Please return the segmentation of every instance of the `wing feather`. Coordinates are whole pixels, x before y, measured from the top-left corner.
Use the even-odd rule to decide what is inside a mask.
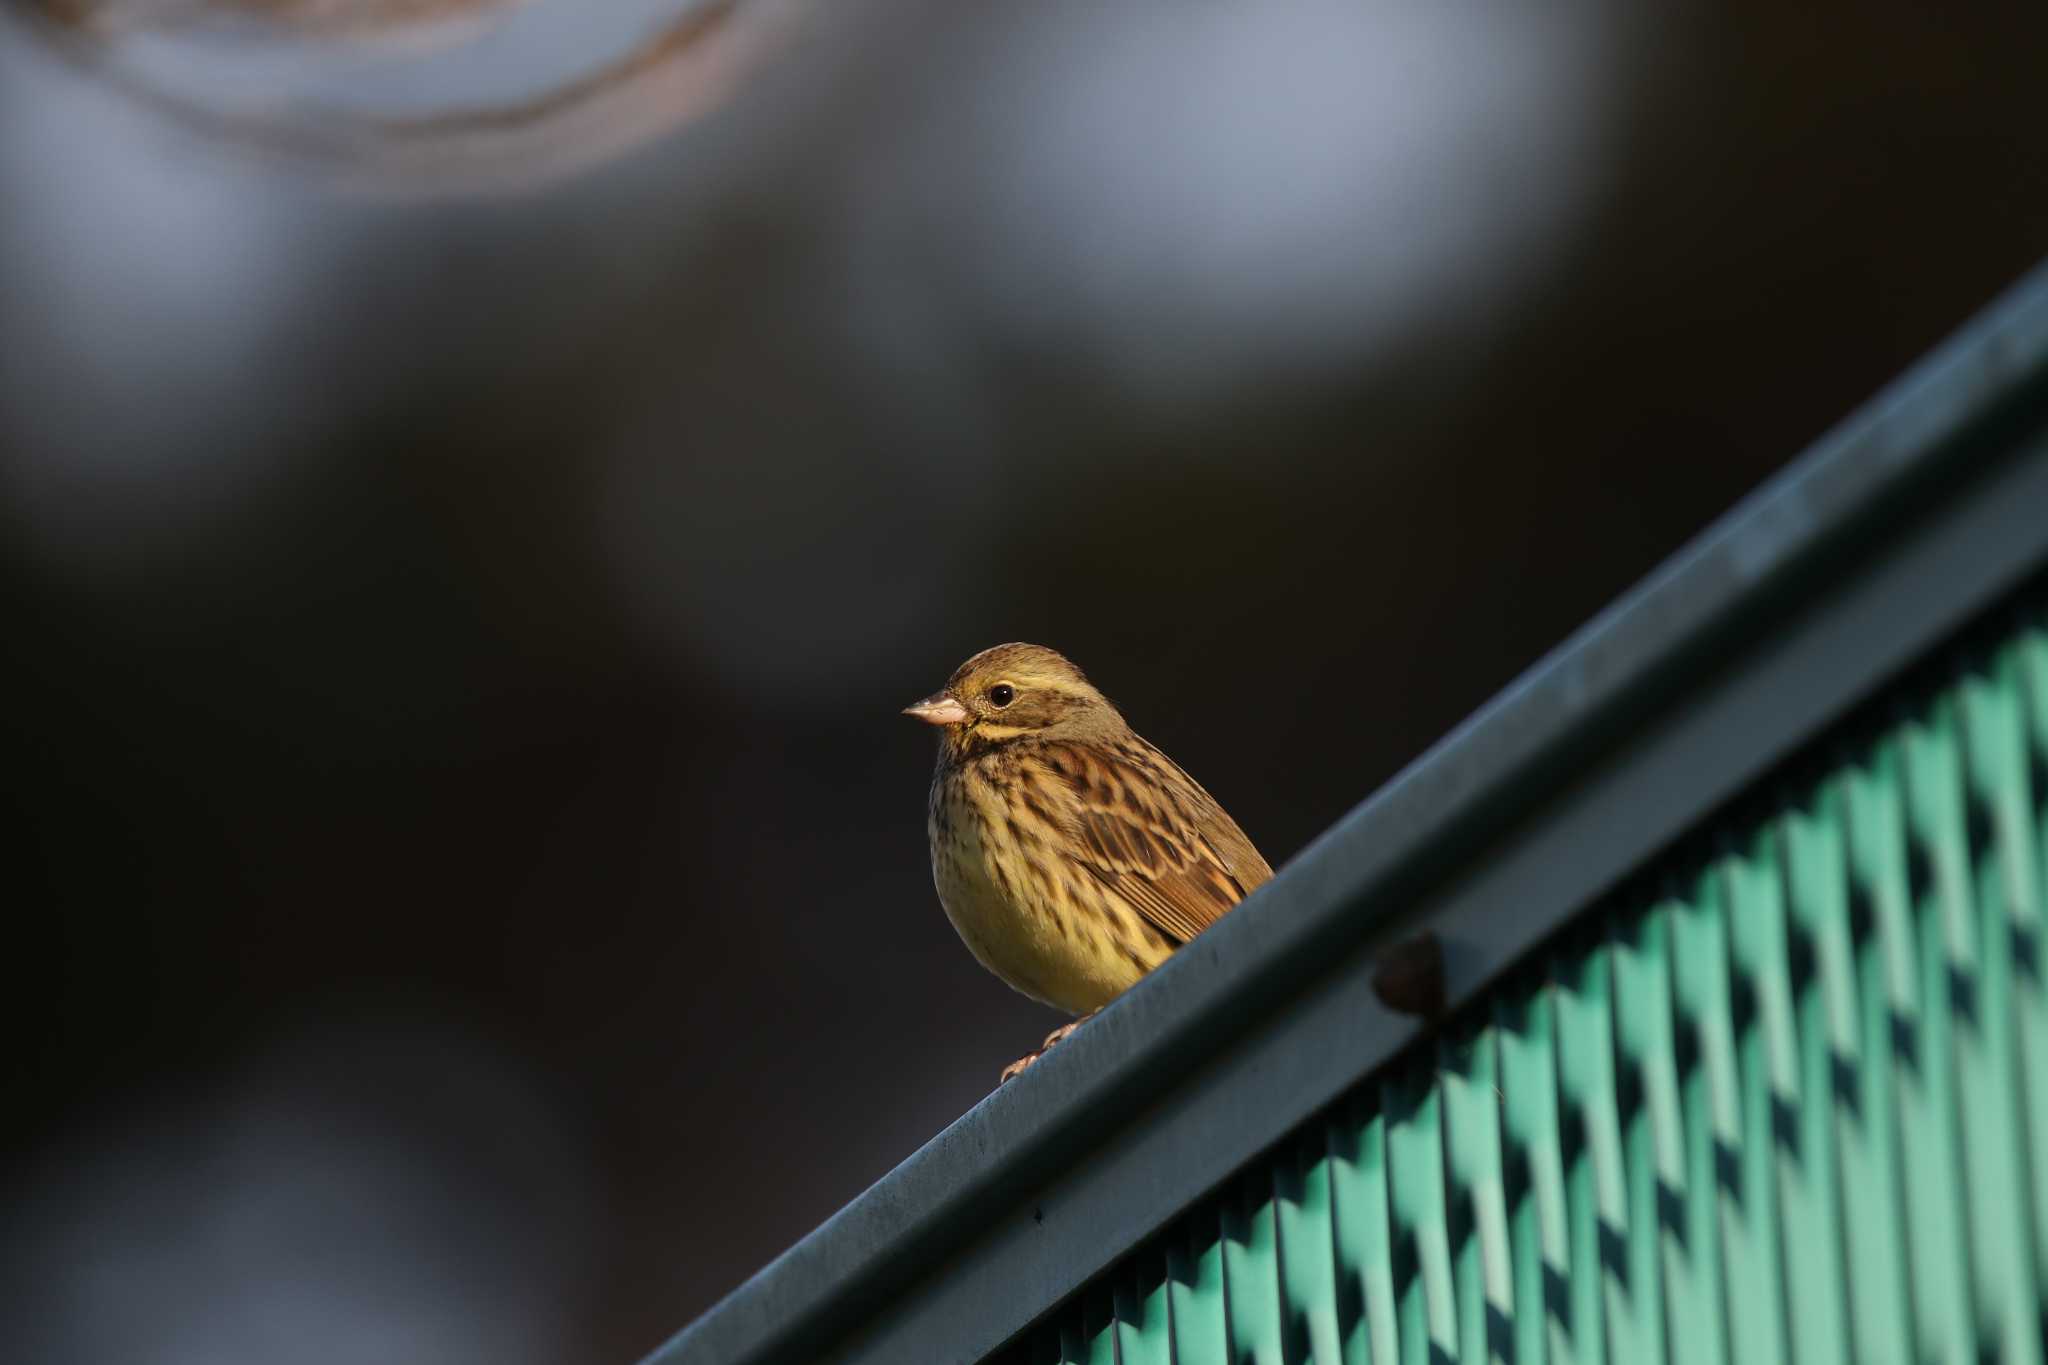
[[[1160,752],[1133,734],[1128,744],[1072,746],[1048,766],[1064,780],[1076,839],[1072,855],[1096,880],[1127,903],[1176,947],[1192,939],[1272,875],[1270,867],[1213,798]]]

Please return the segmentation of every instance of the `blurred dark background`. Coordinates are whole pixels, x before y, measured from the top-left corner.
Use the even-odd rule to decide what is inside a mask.
[[[779,12],[784,39],[721,86],[717,107],[540,175],[405,176],[222,131],[127,86],[65,4],[0,9],[0,543],[11,989],[6,1241],[10,1358],[69,1362],[626,1361],[652,1347],[977,1101],[1053,1018],[979,971],[930,891],[922,822],[932,737],[895,714],[982,645],[1029,638],[1067,651],[1280,862],[2048,251],[2048,9],[1754,4],[1470,13],[1285,0],[1262,6],[1067,3],[973,10],[912,0]],[[261,49],[248,18],[194,41],[218,65]],[[373,45],[364,67],[403,91],[409,51]]]

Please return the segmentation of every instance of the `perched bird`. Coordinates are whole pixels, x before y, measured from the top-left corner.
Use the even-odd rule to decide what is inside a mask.
[[[1015,642],[985,650],[961,665],[942,690],[904,711],[940,729],[938,760],[929,798],[928,828],[935,887],[949,920],[975,957],[1013,989],[1079,1017],[1001,1073],[1006,1082],[1272,876],[1271,868],[1218,803],[1166,755],[1138,735],[1075,665],[1051,648]]]

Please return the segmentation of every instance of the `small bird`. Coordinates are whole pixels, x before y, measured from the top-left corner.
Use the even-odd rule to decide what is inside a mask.
[[[1117,710],[1067,658],[1045,646],[1014,642],[984,650],[961,665],[942,689],[903,712],[941,729],[938,758],[929,798],[928,827],[935,888],[950,922],[978,961],[1016,991],[1078,1017],[1000,1074],[1005,1083],[1272,876],[1270,865],[1214,799],[1166,755],[1135,733]]]

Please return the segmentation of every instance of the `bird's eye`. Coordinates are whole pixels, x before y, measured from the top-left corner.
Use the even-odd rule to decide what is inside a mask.
[[[988,698],[991,704],[999,708],[1005,708],[1015,700],[1015,690],[1010,684],[1000,683],[989,689]]]

